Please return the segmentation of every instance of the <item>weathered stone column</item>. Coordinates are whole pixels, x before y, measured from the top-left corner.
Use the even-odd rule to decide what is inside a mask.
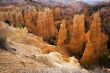
[[[99,56],[105,52],[107,48],[107,42],[108,38],[105,34],[101,32],[101,28],[100,24],[101,26],[99,13],[94,13],[94,17],[91,25],[90,30],[88,33],[89,33],[88,38],[89,36],[88,44],[87,42],[86,48],[84,52],[83,57],[81,59],[81,63],[88,63],[86,64],[90,63],[89,64],[93,63],[97,62],[96,61],[99,57]]]
[[[75,15],[73,21],[73,26],[72,35],[70,43],[70,48],[68,48],[72,51],[70,52],[77,53],[81,52],[81,51],[84,40],[85,33],[84,22],[84,15],[83,14],[81,15]]]
[[[66,43],[67,31],[66,27],[65,26],[65,18],[60,26],[60,28],[58,38],[57,45],[60,46],[64,45]]]

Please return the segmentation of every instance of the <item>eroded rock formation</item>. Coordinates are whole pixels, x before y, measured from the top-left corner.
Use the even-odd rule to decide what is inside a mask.
[[[22,25],[26,24],[24,22],[23,16],[21,12],[16,12],[15,15],[15,21],[16,25],[20,24]]]
[[[11,12],[9,12],[9,17],[11,18],[8,19],[11,25],[16,26],[15,17],[15,11]],[[22,17],[21,16],[21,18],[22,18]],[[20,22],[21,22],[21,21],[20,20]]]
[[[69,51],[67,49],[63,48],[62,49],[59,45],[59,47],[50,45],[42,41],[44,40],[40,37],[36,36],[32,34],[28,34],[28,32],[27,28],[19,29],[18,27],[17,29],[13,27],[9,27],[7,24],[1,23],[1,27],[0,31],[2,31],[1,34],[7,37],[7,40],[10,40],[15,42],[24,44],[37,47],[41,48],[42,52],[46,54],[50,53],[51,52],[60,52],[65,59],[67,59],[70,55]]]
[[[35,7],[32,7],[28,6],[26,7],[22,8],[24,7],[18,8],[20,7],[15,7],[15,11],[14,9],[13,11],[13,7],[9,7],[12,8],[12,11],[11,11],[8,9],[4,10],[6,11],[1,11],[0,14],[1,17],[0,20],[1,21],[9,23],[14,26],[18,25],[22,25],[24,27],[26,26],[28,28],[29,32],[34,33],[36,35],[40,36],[44,38],[51,38],[55,37],[58,33],[58,31],[55,25],[54,19],[53,12],[51,9],[47,8],[43,11],[37,11]]]
[[[45,10],[47,17],[47,24],[49,27],[48,26],[49,31],[48,32],[50,36],[51,37],[55,37],[58,33],[58,31],[55,25],[55,23],[52,10],[48,8],[46,9]]]
[[[35,33],[35,28],[34,24],[32,20],[31,12],[25,12],[24,15],[25,26],[28,28],[29,32],[31,32]]]
[[[108,38],[106,34],[105,36],[105,34],[101,32],[101,26],[99,13],[95,13],[94,16],[90,29],[91,30],[87,33],[89,33],[88,38],[89,36],[88,44],[87,42],[86,48],[84,52],[83,56],[81,60],[82,63],[92,63],[96,62],[96,61],[100,55],[104,53],[106,51],[107,47],[107,42]]]
[[[70,49],[73,53],[77,53],[81,52],[82,47],[84,40],[85,31],[84,24],[84,15],[83,14],[81,15],[75,15],[73,21],[73,26],[72,35],[70,43]]]
[[[48,26],[49,27],[47,23],[46,24],[47,20],[46,21],[47,17],[45,12],[44,12],[39,12],[38,14],[37,27],[36,25],[37,35],[40,36],[44,37],[49,38],[48,28],[49,30]]]
[[[52,11],[48,8],[47,9],[46,8],[44,12],[40,11],[42,12],[39,12],[38,16],[37,25],[37,31],[38,35],[43,37],[46,38],[50,38],[48,37],[53,38],[54,37],[58,34],[57,27],[56,29],[55,24]]]
[[[66,26],[65,28],[66,23],[65,25],[65,18],[60,26],[60,28],[58,38],[57,44],[58,46],[62,46],[62,45],[66,44],[67,31]]]
[[[77,60],[73,57],[69,58],[67,62],[64,61],[62,56],[61,54],[56,52],[52,52],[48,54],[43,54],[41,49],[40,46],[43,47],[45,45],[47,45],[49,48],[49,45],[44,42],[43,42],[41,38],[27,32],[27,30],[11,27],[4,23],[0,23],[0,33],[1,37],[3,35],[7,37],[7,45],[11,47],[12,47],[12,49],[6,50],[2,48],[0,48],[0,67],[1,65],[0,72],[3,73],[10,73],[8,72],[16,73],[20,73],[25,72],[32,73],[36,72],[37,73],[45,73],[49,72],[54,73],[72,73],[70,72],[74,73],[78,72],[83,73],[88,73],[88,71],[85,71],[87,70],[81,68]],[[37,42],[36,45],[37,46],[35,46],[35,42]],[[25,42],[26,40],[30,42]],[[43,50],[46,48],[42,48]],[[31,40],[34,39],[36,40]],[[24,37],[23,35],[24,33]],[[15,38],[16,36],[16,40]],[[33,43],[34,43],[34,44],[31,44]],[[31,45],[34,45],[34,46],[33,46]],[[51,48],[51,45],[50,46]]]

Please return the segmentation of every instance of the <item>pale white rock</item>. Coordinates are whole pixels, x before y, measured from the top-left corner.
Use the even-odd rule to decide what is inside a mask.
[[[68,59],[70,64],[77,65],[75,66],[81,67],[80,64],[77,59],[73,56],[74,57],[71,57]]]

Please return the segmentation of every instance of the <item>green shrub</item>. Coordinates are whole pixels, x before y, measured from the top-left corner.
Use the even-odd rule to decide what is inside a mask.
[[[18,28],[22,29],[24,27],[20,24],[16,24],[16,28]]]
[[[109,63],[109,57],[108,59],[109,54],[108,51],[106,51],[101,55],[100,56],[98,59],[98,62],[100,66],[105,66],[106,67]]]
[[[69,43],[71,39],[71,35],[70,31],[67,30],[66,42],[68,44]]]

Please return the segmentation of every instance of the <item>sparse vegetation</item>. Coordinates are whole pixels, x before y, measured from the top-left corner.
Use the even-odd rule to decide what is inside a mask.
[[[109,57],[108,59],[109,54],[108,51],[106,51],[102,54],[101,54],[98,60],[98,62],[100,66],[104,66],[107,67],[109,63]]]
[[[24,27],[20,24],[16,24],[16,28],[18,28],[22,29]]]
[[[70,41],[71,39],[71,34],[69,30],[67,30],[67,34],[66,41],[67,45]]]

